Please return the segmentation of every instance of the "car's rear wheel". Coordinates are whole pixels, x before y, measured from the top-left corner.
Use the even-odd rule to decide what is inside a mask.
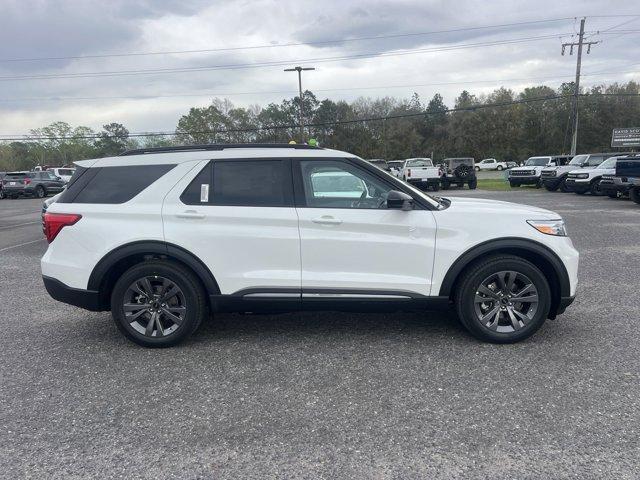
[[[111,308],[113,318],[118,328],[127,338],[140,345],[147,347],[167,347],[175,345],[184,340],[196,330],[207,313],[207,306],[205,293],[198,279],[188,270],[178,263],[167,261],[154,260],[133,266],[122,275],[116,283],[111,296]]]
[[[548,282],[540,270],[528,261],[516,256],[504,255],[491,257],[475,265],[466,271],[460,281],[455,297],[455,302],[457,313],[462,323],[472,335],[479,339],[496,343],[513,343],[529,337],[543,325],[549,313],[551,302],[551,293]]]
[[[504,168],[500,165],[498,165],[497,169],[498,171],[502,171],[503,169]]]
[[[471,188],[472,190],[477,188],[477,179],[475,178],[473,179],[471,179],[468,184],[470,190]]]

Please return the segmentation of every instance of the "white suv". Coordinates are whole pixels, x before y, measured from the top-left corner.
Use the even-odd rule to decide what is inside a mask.
[[[45,286],[54,299],[95,311],[111,311],[118,329],[137,344],[154,347],[174,345],[192,333],[209,312],[277,312],[310,309],[334,310],[441,309],[454,308],[465,327],[476,337],[493,342],[514,342],[532,335],[547,319],[563,312],[576,295],[578,256],[558,214],[538,208],[489,200],[431,197],[352,154],[303,145],[209,145],[132,151],[116,157],[77,162],[77,170],[64,193],[44,213],[44,229],[50,245],[41,262]]]

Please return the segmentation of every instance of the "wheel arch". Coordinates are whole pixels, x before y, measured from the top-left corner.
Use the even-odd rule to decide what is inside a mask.
[[[220,291],[217,281],[205,264],[189,251],[173,244],[160,241],[141,241],[123,245],[106,254],[95,266],[89,278],[87,289],[99,292],[99,306],[106,311],[110,309],[110,298],[111,292],[117,280],[127,269],[136,264],[153,259],[166,259],[176,261],[190,270],[199,279],[208,295],[219,295]]]
[[[446,273],[440,288],[439,295],[452,298],[455,292],[463,273],[477,262],[488,255],[501,254],[510,254],[526,259],[538,267],[546,277],[552,294],[551,309],[548,317],[554,319],[561,307],[561,298],[570,296],[570,283],[568,274],[561,260],[554,252],[544,245],[532,240],[517,238],[504,238],[485,242],[471,248],[461,255],[450,267]]]

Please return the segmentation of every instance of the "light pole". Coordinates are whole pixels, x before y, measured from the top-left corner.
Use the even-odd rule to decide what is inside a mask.
[[[285,72],[295,71],[298,73],[299,93],[299,111],[300,141],[304,143],[304,122],[303,99],[303,95],[301,79],[301,72],[306,71],[315,70],[315,67],[307,67],[295,66],[297,67],[284,69]]]

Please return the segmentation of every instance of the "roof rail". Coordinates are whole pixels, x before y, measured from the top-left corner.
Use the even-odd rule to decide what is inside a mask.
[[[123,156],[158,153],[163,153],[187,151],[218,151],[235,148],[281,148],[304,149],[321,149],[321,147],[303,144],[273,143],[240,143],[236,144],[212,144],[190,145],[178,146],[156,147],[127,150],[118,156]]]

